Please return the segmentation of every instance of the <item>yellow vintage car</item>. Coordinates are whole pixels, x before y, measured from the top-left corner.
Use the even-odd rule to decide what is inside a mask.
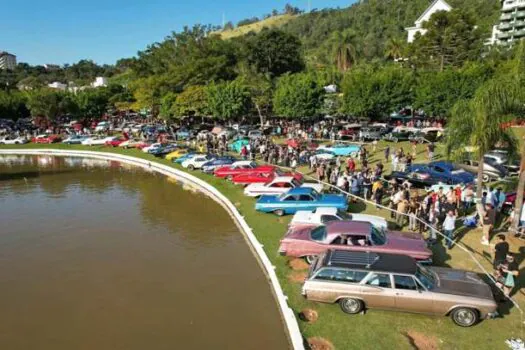
[[[165,159],[170,160],[171,162],[171,160],[179,158],[189,153],[189,151],[188,149],[180,148],[166,155]]]

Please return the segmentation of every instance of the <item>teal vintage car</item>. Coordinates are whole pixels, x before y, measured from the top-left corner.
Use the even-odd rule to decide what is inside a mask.
[[[240,138],[242,139],[237,139],[237,140],[229,144],[229,150],[238,153],[240,153],[243,146],[247,146],[249,143],[250,142],[249,138]]]
[[[339,209],[347,211],[348,205],[347,200],[345,196],[338,194],[321,194],[312,188],[306,187],[296,187],[281,195],[262,195],[256,203],[255,208],[258,211],[269,213],[273,213],[279,216],[290,214],[294,214],[298,211],[313,211],[318,208],[327,207]]]

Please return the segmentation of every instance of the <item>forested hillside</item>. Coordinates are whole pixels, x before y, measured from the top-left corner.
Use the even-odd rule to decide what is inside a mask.
[[[334,36],[339,32],[344,32],[353,38],[354,44],[362,59],[382,58],[385,52],[387,41],[392,38],[406,40],[406,35],[405,27],[412,26],[414,22],[432,2],[432,0],[364,0],[344,9],[327,9],[301,15],[286,23],[282,29],[300,38],[307,54],[307,60],[312,63],[329,64],[332,60],[332,52],[331,43]],[[489,37],[492,25],[496,24],[499,13],[499,0],[447,0],[452,7],[464,9],[472,12],[481,30]]]

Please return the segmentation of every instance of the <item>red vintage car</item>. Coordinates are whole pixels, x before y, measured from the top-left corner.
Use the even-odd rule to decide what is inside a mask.
[[[305,140],[294,138],[292,139],[288,139],[286,142],[287,146],[296,149],[300,147],[303,147],[309,150],[313,150],[317,149],[319,145],[315,143],[309,142]]]
[[[247,173],[238,175],[233,177],[231,181],[236,184],[246,185],[254,183],[266,183],[272,179],[277,176],[281,177],[286,176],[292,176],[299,181],[302,181],[303,177],[300,173],[285,172],[278,168],[275,168],[273,172],[251,173]]]
[[[292,257],[305,258],[307,262],[312,263],[316,257],[329,249],[333,249],[369,252],[403,254],[423,262],[431,262],[432,252],[427,248],[426,243],[420,235],[413,233],[405,233],[389,231],[374,227],[370,222],[356,221],[331,221],[324,225],[307,227],[303,226],[291,227],[280,243],[279,254]]]
[[[39,135],[31,139],[33,140],[30,140],[34,143],[49,144],[53,143],[58,142],[61,140],[60,136],[56,135],[48,135],[42,134],[44,135]]]
[[[128,140],[128,138],[124,136],[120,137],[116,137],[109,141],[106,141],[105,144],[107,146],[117,147],[124,142]]]
[[[276,167],[272,165],[259,165],[254,162],[250,161],[237,161],[231,165],[222,167],[215,169],[214,174],[217,177],[222,178],[226,178],[230,180],[239,175],[244,174],[255,174],[272,173],[275,171]]]

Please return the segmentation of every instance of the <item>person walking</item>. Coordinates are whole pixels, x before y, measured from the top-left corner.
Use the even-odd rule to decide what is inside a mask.
[[[401,199],[397,204],[397,209],[396,224],[401,228],[403,227],[406,222],[406,215],[408,208],[408,204],[409,204],[403,193],[403,195],[402,194]]]
[[[489,245],[490,237],[491,230],[493,229],[495,222],[495,214],[496,214],[494,209],[490,203],[486,203],[485,208],[483,215],[483,235],[481,240],[481,244],[484,245]]]
[[[497,242],[493,247],[494,256],[493,265],[494,269],[498,269],[501,264],[503,264],[509,251],[509,245],[507,241],[506,243],[506,238],[504,234],[499,234],[497,237]]]
[[[390,156],[390,146],[388,146],[384,149],[384,154],[386,164],[389,160]]]
[[[409,217],[409,230],[412,231],[416,231],[417,229],[417,216],[418,204],[415,198],[411,198],[409,205],[408,211]]]
[[[445,235],[447,238],[445,244],[446,242],[447,249],[451,250],[453,243],[453,235],[455,230],[455,226],[456,216],[454,211],[450,209],[447,213],[447,214],[443,223],[443,231]]]

